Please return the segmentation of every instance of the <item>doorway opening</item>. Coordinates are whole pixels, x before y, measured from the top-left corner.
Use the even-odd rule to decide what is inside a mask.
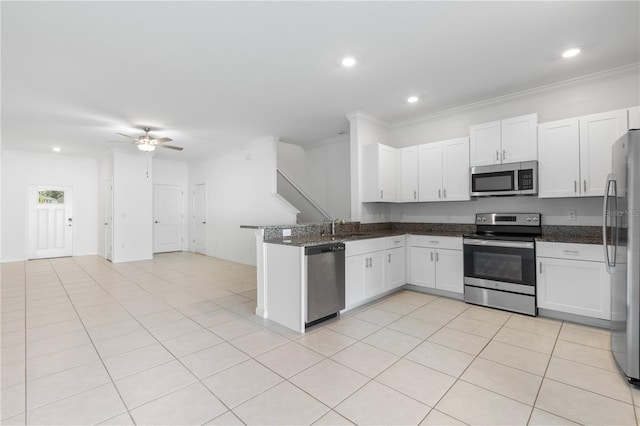
[[[193,231],[194,232],[193,239],[193,244],[194,252],[201,254],[206,254],[206,183],[193,185],[193,218],[194,222]]]

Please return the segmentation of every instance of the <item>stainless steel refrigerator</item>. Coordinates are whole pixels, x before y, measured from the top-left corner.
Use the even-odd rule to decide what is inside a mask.
[[[640,385],[640,130],[631,130],[615,142],[613,149],[612,172],[607,179],[603,210],[603,239],[606,265],[612,280],[611,289],[611,346],[615,360],[630,382]]]

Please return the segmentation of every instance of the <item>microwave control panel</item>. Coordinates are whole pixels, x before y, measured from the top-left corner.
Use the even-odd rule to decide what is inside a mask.
[[[533,169],[522,169],[518,171],[518,190],[529,190],[534,189],[534,176]]]

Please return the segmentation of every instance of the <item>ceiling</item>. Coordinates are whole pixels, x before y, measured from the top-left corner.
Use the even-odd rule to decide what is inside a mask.
[[[640,3],[636,1],[458,2],[26,2],[1,1],[1,111],[3,148],[50,153],[53,146],[61,146],[61,154],[95,156],[115,145],[105,141],[125,139],[114,133],[120,132],[138,136],[147,125],[155,137],[169,137],[185,151],[156,150],[159,158],[189,160],[209,157],[266,136],[279,136],[284,141],[305,146],[349,130],[345,113],[362,110],[391,123],[640,61]],[[569,60],[560,58],[561,51],[571,46],[582,46],[583,54]],[[339,64],[347,54],[356,57],[357,65],[349,70]],[[413,105],[406,102],[408,95],[418,95],[421,99]]]

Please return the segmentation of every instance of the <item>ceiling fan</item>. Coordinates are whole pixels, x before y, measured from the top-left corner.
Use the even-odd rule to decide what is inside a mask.
[[[135,137],[121,133],[115,133],[125,137],[131,139],[130,143],[133,143],[137,146],[139,150],[147,152],[155,151],[156,147],[171,149],[181,151],[184,149],[178,146],[170,145],[165,144],[172,141],[172,139],[167,137],[160,138],[156,138],[149,135],[150,128],[146,127],[143,130],[145,131],[145,135]],[[109,141],[115,143],[122,143],[125,141]]]

